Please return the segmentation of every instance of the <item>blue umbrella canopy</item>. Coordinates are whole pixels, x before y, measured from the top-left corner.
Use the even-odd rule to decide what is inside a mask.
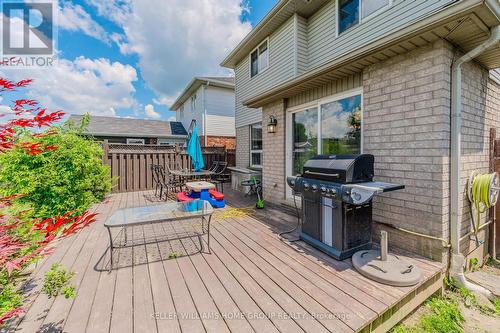
[[[195,171],[199,171],[204,168],[204,163],[202,151],[198,135],[198,130],[196,125],[193,129],[193,130],[192,134],[188,143],[187,150],[188,155],[191,157],[192,161],[193,168]]]

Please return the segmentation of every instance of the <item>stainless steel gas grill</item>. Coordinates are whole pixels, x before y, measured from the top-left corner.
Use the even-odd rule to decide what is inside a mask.
[[[357,251],[371,248],[372,208],[372,198],[379,193],[403,189],[403,185],[379,182],[373,182],[374,166],[374,156],[367,154],[359,155],[319,155],[307,161],[304,166],[302,175],[297,177],[288,177],[287,182],[295,194],[302,197],[302,205],[300,238],[306,242],[340,260],[350,257]]]

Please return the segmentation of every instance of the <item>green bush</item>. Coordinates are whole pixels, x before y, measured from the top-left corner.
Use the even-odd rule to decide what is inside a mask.
[[[25,194],[26,196],[20,199],[21,203],[26,203],[34,209],[34,217],[43,218],[62,215],[72,210],[76,214],[81,214],[92,204],[101,200],[111,188],[111,183],[109,167],[102,164],[103,149],[98,142],[80,135],[86,122],[82,122],[78,127],[68,123],[63,126],[52,127],[48,130],[55,133],[47,136],[47,131],[41,134],[41,138],[32,138],[28,132],[21,133],[19,141],[28,144],[38,140],[46,147],[54,147],[54,149],[38,154],[30,155],[29,150],[19,147],[0,154],[0,181],[1,187],[0,194],[7,196],[14,194]]]
[[[14,287],[10,284],[0,286],[0,314],[2,314],[9,311],[22,305],[22,297]]]
[[[50,270],[45,273],[44,282],[42,290],[49,298],[56,297],[61,294],[65,296],[65,298],[72,298],[76,297],[76,288],[72,285],[70,283],[71,278],[76,274],[68,270],[59,264],[53,264]]]

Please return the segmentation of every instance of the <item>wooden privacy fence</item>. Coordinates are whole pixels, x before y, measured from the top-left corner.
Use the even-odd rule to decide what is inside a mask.
[[[146,145],[137,145],[115,144],[103,143],[103,163],[110,166],[111,175],[114,179],[113,192],[129,192],[153,189],[153,178],[151,169],[151,165],[155,164],[174,169],[182,168],[183,169],[189,168],[191,164],[190,158],[182,148],[170,146]],[[227,150],[222,147],[202,147],[205,165],[210,166],[213,161],[227,161],[229,166],[235,166],[235,154],[234,150]]]

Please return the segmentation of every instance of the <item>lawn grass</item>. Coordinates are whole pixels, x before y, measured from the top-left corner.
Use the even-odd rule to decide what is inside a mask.
[[[438,296],[435,296],[426,301],[425,306],[429,311],[429,313],[423,315],[417,325],[409,326],[403,325],[401,324],[396,326],[392,331],[394,333],[441,333],[464,332],[462,325],[464,321],[464,319],[459,309],[457,301],[450,298]]]
[[[488,316],[500,316],[500,299],[498,298],[491,300],[492,306],[489,307],[480,303],[472,292],[465,288],[458,286],[453,280],[445,279],[444,283],[446,291],[443,296],[434,296],[424,303],[426,312],[418,319],[418,323],[411,325],[399,324],[392,329],[391,333],[460,333],[464,332],[463,324],[465,320],[460,310],[459,303],[463,303],[465,307],[475,309]]]

